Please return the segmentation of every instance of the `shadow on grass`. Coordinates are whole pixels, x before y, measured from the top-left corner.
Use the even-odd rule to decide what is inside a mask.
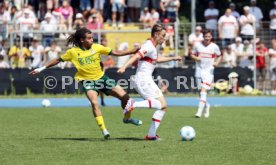
[[[106,140],[102,138],[42,138],[45,140],[53,140],[57,141],[62,140],[77,141],[108,141],[112,140],[125,141],[144,141],[144,139],[142,138],[129,137],[123,138],[125,137],[117,138],[111,138],[113,137],[109,138],[110,139]]]

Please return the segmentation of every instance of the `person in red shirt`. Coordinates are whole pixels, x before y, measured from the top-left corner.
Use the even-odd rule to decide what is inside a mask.
[[[268,50],[263,43],[259,42],[258,44],[257,42],[256,49],[256,62],[257,78],[257,86],[258,86],[260,90],[264,90],[264,83],[266,75],[266,64],[265,59],[268,54]]]

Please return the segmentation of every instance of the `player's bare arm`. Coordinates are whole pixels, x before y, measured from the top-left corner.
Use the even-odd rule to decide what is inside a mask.
[[[158,57],[157,61],[158,63],[162,63],[172,61],[180,61],[183,59],[179,56],[174,56],[176,57]]]
[[[115,50],[113,51],[112,49],[112,53],[111,51],[110,55],[117,56],[124,56],[137,53],[140,48],[136,48],[129,50],[125,51],[121,51]]]
[[[192,54],[191,57],[192,59],[196,61],[200,61],[201,60],[200,57],[197,56]]]
[[[140,59],[142,57],[137,53],[129,59],[124,65],[123,67],[122,65],[122,67],[118,69],[117,73],[124,73],[126,68],[131,65],[136,61]]]

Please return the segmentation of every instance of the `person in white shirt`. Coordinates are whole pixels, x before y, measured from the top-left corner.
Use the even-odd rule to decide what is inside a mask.
[[[0,39],[1,37],[2,41],[5,41],[8,37],[8,24],[11,19],[10,16],[9,12],[5,10],[5,8],[0,6]]]
[[[237,56],[238,58],[239,63],[239,67],[246,68],[254,69],[252,68],[253,66],[252,60],[253,56],[253,47],[248,40],[244,40],[243,43],[244,41],[243,53]]]
[[[48,12],[45,16],[45,20],[41,22],[40,29],[43,34],[42,37],[42,45],[45,47],[50,46],[50,45],[54,38],[54,35],[57,30],[57,24],[55,24],[55,21],[52,21],[52,15],[49,13]]]
[[[178,0],[161,0],[160,5],[160,7],[163,13],[165,13],[165,18],[169,19],[171,22],[175,22],[178,18],[178,12],[180,5],[180,1]]]
[[[177,61],[181,60],[181,57],[159,57],[157,51],[157,46],[161,45],[165,42],[166,30],[161,24],[157,24],[152,27],[151,34],[151,39],[146,41],[142,46],[140,50],[133,56],[132,56],[124,66],[118,69],[118,73],[124,73],[127,67],[132,65],[136,61],[138,60],[138,66],[136,72],[134,84],[136,90],[145,100],[136,102],[132,99],[129,100],[125,110],[125,113],[131,112],[134,108],[143,107],[153,108],[156,109],[155,113],[153,114],[152,121],[149,131],[145,139],[148,140],[159,140],[159,137],[156,132],[165,113],[167,109],[167,104],[162,92],[153,79],[152,74],[155,68],[157,63],[172,61]]]
[[[204,15],[206,22],[206,29],[211,30],[212,32],[212,36],[215,38],[217,38],[217,21],[219,14],[219,10],[215,8],[215,4],[214,1],[210,1],[209,4],[209,8],[205,10]]]
[[[244,50],[243,51],[244,46],[242,42],[242,39],[239,37],[238,36],[235,40],[235,43],[231,44],[231,48],[234,53],[235,53],[236,57],[239,56],[241,56]]]
[[[191,33],[188,38],[189,42],[189,44],[193,45],[192,46],[199,42],[202,42],[203,40],[202,28],[201,26],[197,26],[194,33]]]
[[[207,101],[207,91],[211,89],[211,85],[213,81],[214,75],[214,67],[218,66],[219,63],[221,59],[221,53],[219,48],[216,44],[212,42],[212,35],[210,30],[204,30],[203,33],[204,40],[200,43],[198,43],[194,46],[192,51],[191,58],[195,60],[196,62],[196,66],[195,77],[197,81],[197,86],[200,92],[200,99],[197,112],[196,112],[195,116],[196,118],[200,118],[202,114],[204,107],[205,109],[204,117],[208,118],[209,116],[210,105]]]
[[[271,83],[271,94],[276,95],[276,43],[275,39],[272,43],[272,48],[269,49],[270,62],[269,66]]]
[[[159,16],[160,18],[158,11],[157,13],[156,9],[152,8],[151,13],[152,22],[151,23],[152,26],[156,24],[160,21]]]
[[[231,12],[232,16],[233,16],[238,20],[240,16],[239,12],[236,11],[236,5],[234,3],[230,3],[229,8],[231,9],[232,13]]]
[[[6,69],[10,68],[9,64],[4,60],[4,56],[0,54],[0,69]]]
[[[230,14],[232,13],[231,9],[226,9],[225,14],[226,15],[221,16],[218,22],[218,25],[219,37],[221,40],[221,45],[222,49],[226,47],[228,45],[233,43],[234,41],[234,40],[238,34],[239,30],[238,23],[235,17]]]
[[[128,60],[130,56],[131,55],[125,55],[127,56],[122,56],[118,57],[117,66],[117,68],[119,68],[123,66]],[[118,50],[120,51],[124,51],[129,49],[129,44],[126,42],[122,42],[119,47]]]
[[[247,6],[246,5],[243,9],[244,11],[244,15],[241,16],[239,20],[241,26],[241,30],[240,33],[243,40],[243,41],[246,40],[252,40],[254,35],[254,29],[253,25],[255,24],[256,20],[255,16],[249,13],[250,8]]]
[[[141,12],[140,19],[139,19],[142,24],[143,24],[143,28],[149,28],[151,27],[152,17],[150,12],[149,11],[148,7],[145,7],[143,11]]]
[[[263,18],[263,14],[261,9],[260,8],[256,6],[257,0],[251,0],[251,4],[249,12],[250,12],[250,14],[254,15],[256,19],[256,29],[259,30],[257,29],[261,28],[261,21]]]
[[[56,41],[52,41],[50,46],[47,46],[45,49],[45,53],[42,55],[44,55],[43,58],[43,65],[47,64],[50,61],[56,58],[59,58],[60,56],[61,51],[62,51],[60,47],[57,45]],[[61,63],[55,66],[53,67],[61,67]]]
[[[29,48],[30,53],[31,51],[32,62],[30,66],[32,68],[36,68],[41,67],[42,63],[42,56],[43,58],[45,51],[44,53],[44,48],[43,46],[38,44],[38,41],[35,37],[32,42],[32,44]]]
[[[232,49],[230,45],[228,45],[226,49],[223,52],[223,57],[222,62],[224,67],[229,68],[237,67],[236,66],[236,55],[234,51]]]
[[[274,1],[274,8],[270,10],[269,17],[270,15],[270,35],[271,39],[275,39],[276,37],[276,1]]]
[[[25,9],[24,12],[24,16],[19,18],[16,23],[19,30],[21,30],[23,33],[23,42],[26,43],[27,46],[29,46],[33,37],[34,36],[32,31],[33,31],[35,27],[36,29],[36,19],[30,16],[31,12],[29,9]]]

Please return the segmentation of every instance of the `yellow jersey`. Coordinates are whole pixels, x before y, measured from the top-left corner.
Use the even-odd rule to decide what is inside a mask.
[[[106,55],[110,54],[111,50],[111,48],[102,46],[102,45],[97,44],[93,44],[90,49],[86,50],[84,50],[78,47],[74,47],[66,51],[67,52],[60,57],[64,61],[71,61],[77,69],[77,73],[75,74],[75,78],[77,81],[88,80],[97,80],[101,78],[104,74],[104,72],[101,68],[100,64],[101,60],[100,55]]]

